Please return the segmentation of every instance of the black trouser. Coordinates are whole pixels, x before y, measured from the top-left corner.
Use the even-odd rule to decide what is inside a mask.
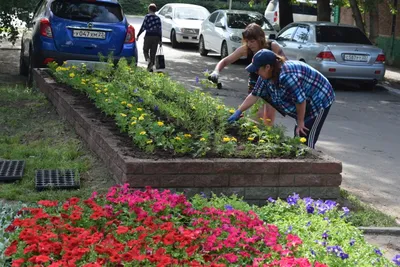
[[[320,132],[326,118],[329,112],[330,108],[330,106],[325,109],[321,109],[321,110],[317,117],[314,118],[305,122],[305,127],[309,130],[306,135],[300,133],[300,137],[305,137],[307,140],[306,144],[311,148],[315,148],[315,145],[319,137]],[[294,134],[296,137],[297,122],[294,129]]]
[[[144,41],[143,51],[145,59],[148,60],[148,65],[147,69],[150,70],[154,66],[155,62],[155,58],[159,42],[160,42],[160,37],[158,36],[145,36]]]

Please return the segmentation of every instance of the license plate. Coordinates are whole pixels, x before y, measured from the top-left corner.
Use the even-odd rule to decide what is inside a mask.
[[[344,60],[348,61],[352,61],[365,62],[368,60],[368,56],[364,55],[347,54],[344,55]]]
[[[101,39],[105,39],[106,37],[106,33],[101,31],[97,31],[81,30],[73,30],[73,37],[84,38]]]

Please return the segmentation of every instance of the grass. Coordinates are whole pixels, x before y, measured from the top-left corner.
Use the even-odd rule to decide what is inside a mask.
[[[14,183],[0,183],[0,199],[15,200],[26,202],[32,202],[42,199],[50,199],[62,201],[72,196],[87,197],[94,191],[104,192],[115,183],[102,163],[77,136],[69,124],[61,120],[53,107],[42,94],[20,86],[0,86],[0,159],[26,160],[24,176],[22,180]],[[350,208],[352,216],[348,219],[354,226],[397,226],[395,219],[358,200],[355,196],[342,189],[339,204]],[[37,192],[34,186],[34,177],[36,169],[75,169],[80,172],[81,190],[64,191],[60,190]]]
[[[23,179],[14,183],[0,183],[0,198],[28,202],[36,201],[42,199],[51,199],[64,200],[72,196],[86,197],[93,191],[102,191],[114,184],[111,176],[99,160],[77,136],[70,126],[59,117],[53,107],[42,94],[20,86],[0,86],[0,139],[0,158],[8,160],[24,160],[26,164]],[[59,190],[36,192],[34,184],[34,177],[36,169],[76,169],[80,174],[81,190]]]

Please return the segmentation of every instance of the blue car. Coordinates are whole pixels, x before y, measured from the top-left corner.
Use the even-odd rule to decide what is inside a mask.
[[[54,61],[61,65],[66,60],[91,61],[100,61],[100,55],[107,57],[112,54],[115,62],[124,57],[130,62],[133,60],[137,62],[138,55],[135,38],[135,30],[133,26],[129,25],[120,5],[117,0],[41,0],[35,9],[33,17],[28,24],[27,28],[22,37],[21,43],[20,66],[20,74],[24,75],[28,75],[28,83],[32,84],[32,68],[44,67],[50,62]]]

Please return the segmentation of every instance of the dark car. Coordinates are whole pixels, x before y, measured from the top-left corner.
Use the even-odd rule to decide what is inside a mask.
[[[33,17],[28,24],[27,29],[24,33],[21,40],[20,73],[29,76],[29,82],[32,83],[32,69],[38,67],[44,67],[50,62],[54,61],[61,65],[66,60],[92,61],[100,61],[99,54],[106,57],[112,54],[115,62],[124,57],[130,62],[134,59],[136,63],[138,56],[135,38],[135,30],[133,26],[129,25],[120,5],[117,0],[41,0],[35,9]]]

